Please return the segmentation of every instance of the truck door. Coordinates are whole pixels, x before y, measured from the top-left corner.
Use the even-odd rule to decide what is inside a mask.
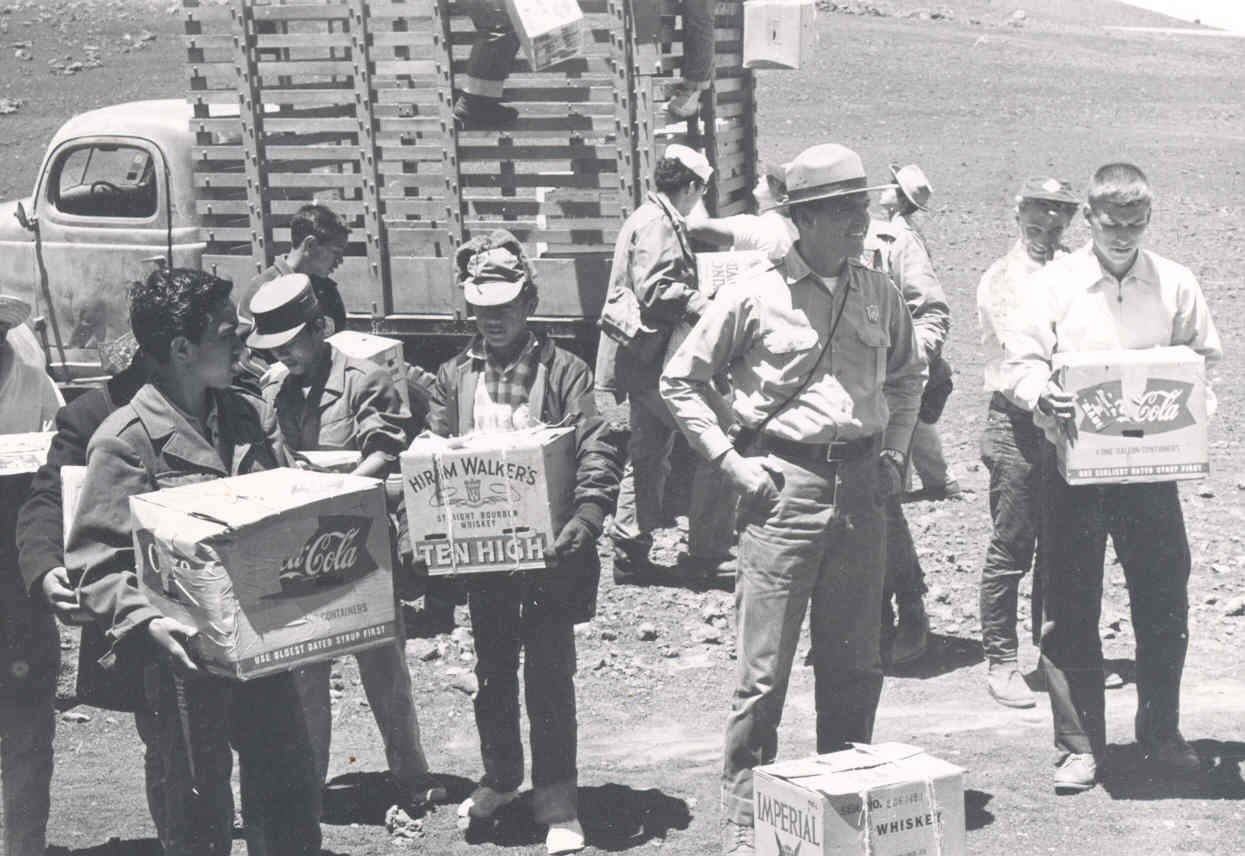
[[[102,136],[72,139],[61,145],[50,158],[34,199],[42,244],[42,257],[52,298],[51,312],[44,307],[47,298],[39,291],[40,312],[57,325],[65,362],[74,376],[100,374],[101,350],[128,332],[128,284],[147,275],[167,251],[171,218],[164,159],[159,148],[149,140],[131,137]],[[62,357],[51,335],[50,363],[60,364]],[[179,229],[175,239],[189,237]],[[190,262],[175,253],[178,263]]]

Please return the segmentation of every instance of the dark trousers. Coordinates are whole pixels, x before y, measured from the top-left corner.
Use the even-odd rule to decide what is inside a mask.
[[[316,778],[310,741],[292,675],[285,673],[241,683],[202,674],[182,679],[180,690],[168,665],[152,662],[145,674],[148,701],[153,713],[154,738],[163,771],[164,853],[168,856],[228,856],[232,847],[233,801],[230,780],[232,764],[231,745],[238,750],[243,818],[250,856],[318,856],[320,849],[320,783]]]
[[[503,792],[517,789],[524,779],[524,755],[520,729],[519,690],[519,658],[522,650],[525,700],[530,727],[534,813],[537,822],[547,824],[571,820],[577,816],[577,724],[574,680],[576,653],[572,622],[551,620],[546,612],[537,616],[520,578],[500,576],[480,581],[468,595],[477,659],[476,671],[479,687],[474,706],[485,773],[480,784]]]
[[[502,95],[504,82],[511,73],[519,48],[519,42],[503,3],[498,0],[465,0],[464,5],[473,22],[476,32],[467,66],[467,78],[463,87],[464,91],[470,94],[499,99]]]
[[[979,611],[985,657],[992,663],[1017,661],[1018,641],[1016,628],[1019,582],[1033,564],[1039,518],[1042,449],[1046,444],[1043,432],[1033,424],[1032,414],[1005,402],[997,394],[990,406],[981,443],[981,458],[989,473],[989,505],[993,528],[982,571],[979,595]],[[1039,626],[1040,602],[1035,596],[1034,627]]]
[[[1043,451],[1042,555],[1043,609],[1040,665],[1047,684],[1053,713],[1056,748],[1062,753],[1102,753],[1105,748],[1105,708],[1102,646],[1098,630],[1101,611],[1105,541],[1109,533],[1125,574],[1136,641],[1138,708],[1135,731],[1138,742],[1150,742],[1176,734],[1179,724],[1179,692],[1187,645],[1187,585],[1191,562],[1177,486],[1175,482],[1100,486],[1069,487],[1056,470],[1054,447],[1047,443]]]
[[[0,842],[8,856],[43,856],[46,845],[46,831],[50,810],[50,787],[53,770],[53,744],[56,714],[54,708],[57,668],[60,662],[59,635],[52,616],[36,609],[20,595],[22,602],[5,604],[9,625],[0,625],[0,665],[9,673],[0,687],[0,789],[3,793],[3,808],[0,814]],[[14,625],[18,608],[25,611],[19,632]],[[22,675],[20,680],[12,676],[14,672]]]

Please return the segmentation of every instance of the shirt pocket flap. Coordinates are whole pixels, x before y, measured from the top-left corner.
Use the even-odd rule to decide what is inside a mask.
[[[869,324],[858,329],[857,334],[860,340],[866,345],[870,347],[881,348],[889,348],[891,344],[891,339],[888,330],[879,325]]]
[[[809,350],[817,346],[819,339],[816,331],[810,327],[788,327],[782,329],[772,330],[766,333],[763,338],[764,346],[771,354],[786,354]]]

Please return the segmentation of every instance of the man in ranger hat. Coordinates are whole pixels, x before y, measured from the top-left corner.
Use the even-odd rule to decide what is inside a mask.
[[[803,151],[787,169],[786,205],[800,237],[782,262],[758,278],[721,292],[661,373],[661,393],[690,443],[728,477],[741,493],[739,563],[736,585],[738,667],[733,707],[727,725],[723,779],[724,855],[753,855],[753,768],[775,759],[779,723],[803,617],[810,604],[818,753],[836,751],[851,742],[870,742],[882,681],[879,636],[883,575],[884,502],[899,491],[925,373],[911,317],[890,279],[860,263],[868,223],[869,185],[859,156],[841,145],[822,144]],[[732,412],[739,429],[733,438],[724,431],[711,404],[712,380],[725,372],[732,376]]]
[[[1004,368],[1003,330],[1015,322],[1015,314],[1027,294],[1029,277],[1067,250],[1062,245],[1063,234],[1080,206],[1069,183],[1049,176],[1026,179],[1016,197],[1015,216],[1020,235],[1008,253],[988,267],[977,288],[977,307],[986,359],[984,370],[986,392],[991,394],[981,446],[983,462],[990,477],[989,501],[993,530],[982,570],[979,601],[983,650],[987,659],[987,692],[1001,705],[1016,708],[1032,708],[1037,702],[1019,670],[1016,625],[1019,582],[1034,560],[1039,518],[1040,455],[1044,440],[1042,430],[1034,425],[1032,412],[1008,397],[1010,387]],[[1034,608],[1040,614],[1040,598],[1035,585]],[[1033,617],[1035,632],[1040,624],[1039,614]]]
[[[685,218],[701,200],[713,172],[705,156],[677,143],[667,147],[655,170],[655,191],[625,220],[615,246],[606,301],[600,322],[602,330],[597,357],[596,382],[598,390],[612,393],[618,402],[630,399],[630,458],[625,470],[610,534],[614,547],[614,580],[619,583],[649,580],[657,573],[648,556],[654,531],[666,519],[662,509],[676,426],[656,387],[674,329],[696,322],[709,302],[697,284],[695,259],[687,239]],[[732,537],[734,503],[722,499],[731,492],[716,468],[697,460],[691,491],[687,557],[683,564],[691,576],[708,576],[732,570],[728,550]]]
[[[300,453],[325,450],[354,450],[361,456],[352,473],[382,479],[392,471],[408,440],[403,425],[409,416],[385,368],[347,356],[326,341],[327,323],[308,276],[296,273],[280,276],[262,285],[249,304],[256,325],[247,342],[253,347],[269,351],[280,362],[266,373],[262,387],[266,430],[291,463],[301,464]],[[433,782],[423,750],[407,664],[399,610],[398,641],[356,654],[361,680],[383,742],[390,771],[396,781],[404,808],[415,810],[445,796],[445,790]],[[298,668],[294,673],[307,718],[319,782],[327,778],[331,744],[330,661]]]

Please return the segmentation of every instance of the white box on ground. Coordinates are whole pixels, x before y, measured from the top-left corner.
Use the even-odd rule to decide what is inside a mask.
[[[962,769],[900,742],[873,745],[856,745],[854,749],[759,767],[754,770],[755,843],[757,856],[803,856],[865,854],[872,856],[963,856],[966,836]]]
[[[210,672],[245,680],[392,642],[396,637],[391,539],[382,483],[374,479],[291,469],[276,470],[170,488],[130,498],[139,588],[162,613],[199,628],[195,652]]]
[[[756,69],[800,69],[801,63],[810,60],[817,46],[817,34],[815,21],[816,7],[814,0],[747,0],[743,3],[744,19],[744,67]]]
[[[543,427],[519,431],[471,435],[460,438],[418,437],[401,457],[404,498],[414,558],[426,562],[430,576],[538,569],[546,568],[544,555],[571,514],[575,479],[575,430],[570,427]]]
[[[30,432],[24,433],[0,434],[0,476],[31,474],[44,464],[55,432]]]
[[[582,55],[584,50],[584,16],[576,0],[505,0],[505,8],[526,57],[533,71],[545,69],[569,59]]]
[[[383,336],[347,330],[336,333],[327,339],[330,344],[346,355],[357,359],[372,362],[388,371],[403,403],[409,409],[409,392],[407,384],[407,366],[401,341]]]
[[[1146,349],[1056,353],[1051,361],[1063,389],[1075,396],[1077,440],[1071,447],[1061,434],[1056,445],[1060,472],[1070,485],[1163,481],[1202,478],[1209,473],[1207,425],[1207,396],[1204,359],[1186,345]]]

